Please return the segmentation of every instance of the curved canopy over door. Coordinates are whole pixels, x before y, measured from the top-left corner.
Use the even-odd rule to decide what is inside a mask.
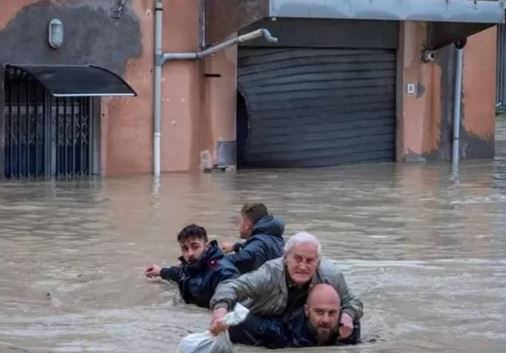
[[[120,96],[136,96],[135,92],[121,77],[106,69],[97,66],[89,65],[8,65],[25,72],[31,76],[43,86],[49,94],[55,97],[75,97]]]
[[[83,176],[99,173],[100,104],[96,97],[107,96],[136,96],[134,90],[119,76],[105,69],[96,66],[54,65],[7,65],[5,73],[4,141],[4,174],[6,178],[69,177]]]

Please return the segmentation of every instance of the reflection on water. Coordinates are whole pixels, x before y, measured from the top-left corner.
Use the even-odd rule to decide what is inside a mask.
[[[175,237],[180,228],[190,222],[202,223],[215,238],[231,240],[237,237],[235,217],[244,201],[265,201],[274,213],[283,217],[287,224],[287,235],[304,228],[322,239],[325,254],[340,261],[351,287],[365,302],[364,337],[371,341],[360,346],[334,349],[349,352],[503,352],[506,344],[506,239],[506,162],[499,152],[497,161],[464,162],[457,178],[452,177],[450,164],[403,164],[365,165],[323,169],[247,171],[236,174],[164,175],[156,188],[148,176],[74,182],[0,183],[0,352],[173,352],[180,338],[188,333],[206,330],[209,318],[208,311],[183,304],[178,297],[176,286],[165,282],[148,282],[142,275],[144,266],[151,263],[174,263],[178,254]],[[265,350],[240,347],[243,352],[261,352]],[[328,353],[328,348],[316,350]]]

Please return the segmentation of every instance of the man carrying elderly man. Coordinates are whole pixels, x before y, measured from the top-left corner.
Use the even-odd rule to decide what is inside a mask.
[[[363,304],[348,288],[345,280],[336,262],[321,257],[321,246],[318,240],[309,233],[302,232],[294,235],[286,243],[283,257],[269,261],[255,271],[220,283],[210,303],[212,314],[210,330],[213,334],[218,334],[228,329],[232,342],[273,348],[321,345],[355,344],[360,339],[360,319],[363,314]],[[237,301],[243,304],[251,310],[246,320],[240,325],[228,328],[223,323],[223,319],[227,312],[232,309]]]

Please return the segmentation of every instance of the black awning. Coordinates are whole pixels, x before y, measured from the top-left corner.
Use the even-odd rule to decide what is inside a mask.
[[[106,69],[90,65],[8,65],[27,73],[40,83],[52,96],[59,97],[81,97],[104,96],[136,96],[136,93],[121,77]]]

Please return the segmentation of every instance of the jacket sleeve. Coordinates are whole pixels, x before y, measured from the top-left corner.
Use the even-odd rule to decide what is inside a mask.
[[[244,246],[244,242],[237,242],[235,243],[234,243],[233,247],[233,251],[236,253],[240,252],[243,246]]]
[[[249,297],[253,299],[260,297],[261,295],[272,291],[273,282],[272,282],[269,264],[265,264],[255,271],[242,275],[238,278],[226,280],[222,282],[218,285],[210,303],[210,308],[214,309],[216,305],[225,305],[229,310],[234,307],[236,303]]]
[[[170,267],[162,268],[160,272],[160,277],[166,280],[171,280],[179,283],[179,282],[183,280],[184,276],[184,271],[182,267],[180,266],[172,266]]]
[[[227,259],[242,273],[246,273],[255,270],[258,266],[258,264],[264,264],[267,260],[267,253],[265,247],[265,245],[262,241],[256,240],[243,247],[240,251],[234,254],[227,255]]]
[[[220,270],[215,272],[212,277],[211,282],[211,288],[212,293],[214,293],[219,284],[224,281],[238,277],[240,274],[235,267],[231,266],[222,266]]]
[[[339,292],[341,299],[341,307],[342,311],[348,314],[352,317],[354,322],[360,319],[363,315],[363,305],[362,301],[349,290],[347,286],[346,281],[342,273],[340,271],[337,277],[335,287]]]

